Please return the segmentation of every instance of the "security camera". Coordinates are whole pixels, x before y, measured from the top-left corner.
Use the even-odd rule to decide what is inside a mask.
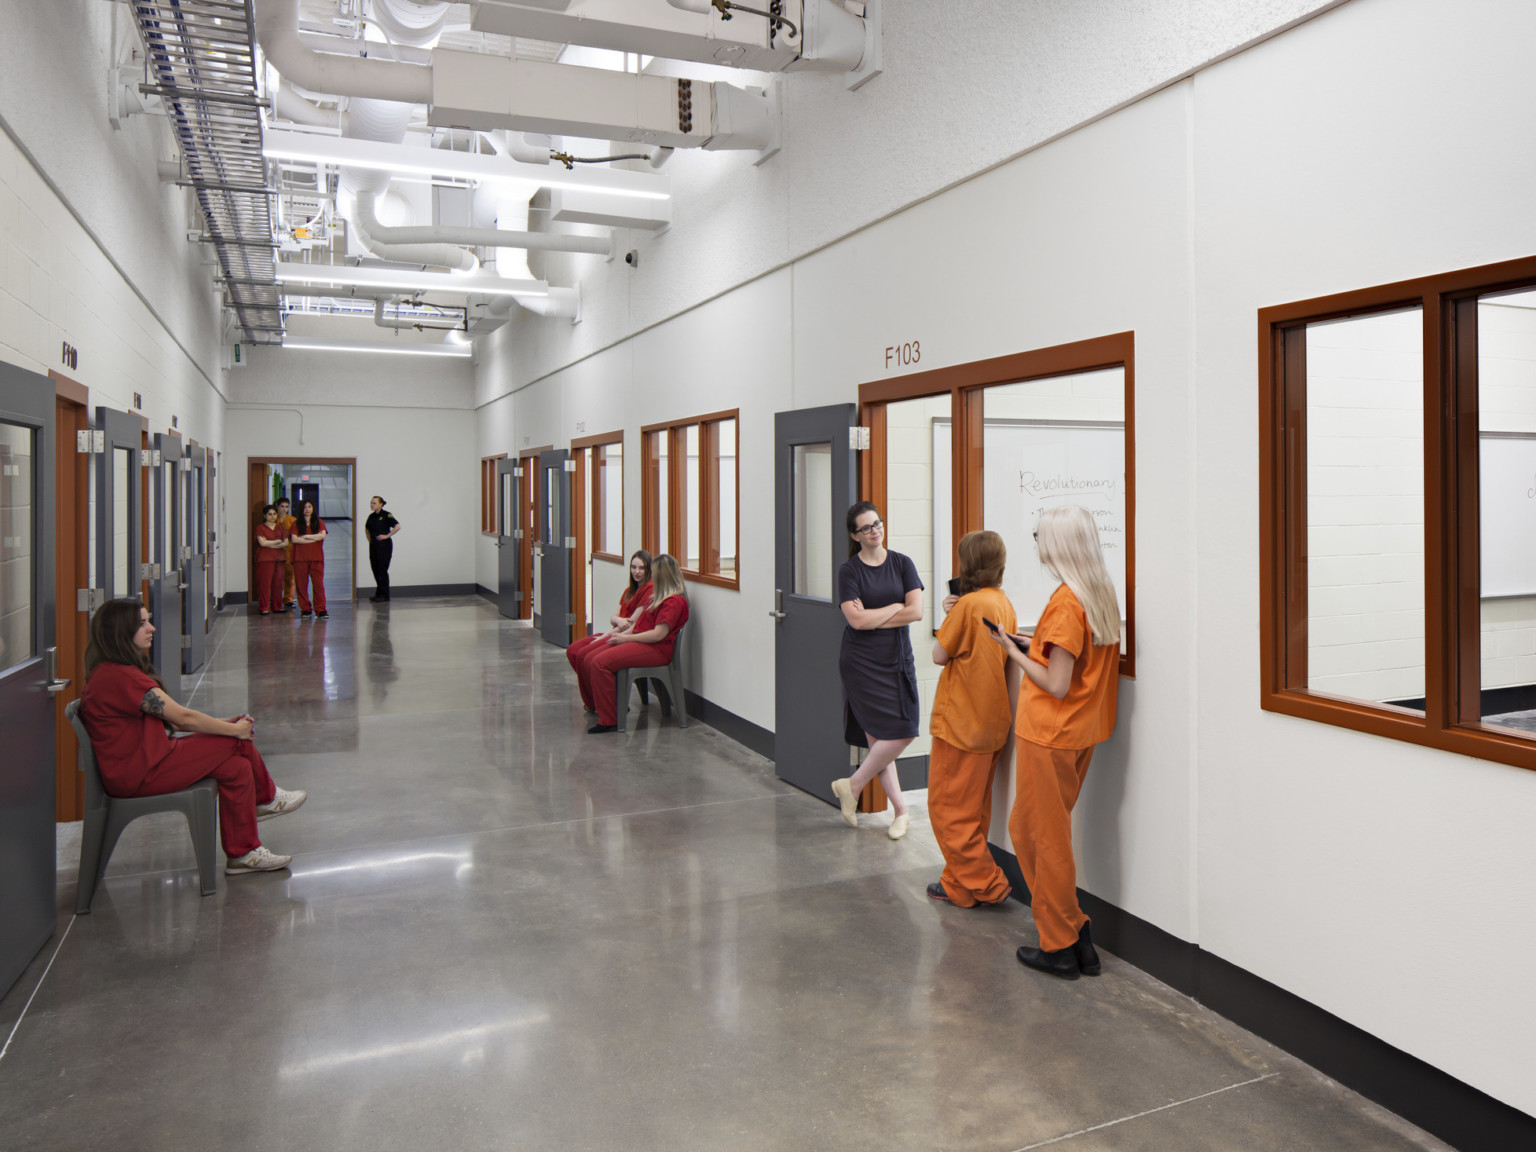
[[[633,268],[638,267],[639,261],[639,254],[637,250],[630,250],[625,254],[624,259],[626,264]]]

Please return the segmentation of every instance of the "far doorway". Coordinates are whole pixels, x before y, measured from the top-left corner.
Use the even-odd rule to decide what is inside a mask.
[[[297,515],[305,499],[312,500],[328,532],[324,547],[326,599],[351,601],[355,596],[357,547],[356,458],[289,457],[285,458],[248,458],[247,601],[255,604],[254,549],[249,542],[262,519],[262,508],[286,497],[292,505],[292,514]]]

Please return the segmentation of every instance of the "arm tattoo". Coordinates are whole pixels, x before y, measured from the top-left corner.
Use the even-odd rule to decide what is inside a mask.
[[[150,689],[145,695],[141,703],[141,711],[164,720],[165,707],[157,689]]]

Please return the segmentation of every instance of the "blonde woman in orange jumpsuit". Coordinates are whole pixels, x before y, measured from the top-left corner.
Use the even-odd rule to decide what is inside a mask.
[[[1013,606],[1000,587],[1007,557],[1005,542],[995,531],[967,532],[958,545],[960,596],[945,600],[946,613],[932,652],[933,663],[943,666],[932,711],[928,794],[930,823],[947,864],[940,879],[926,887],[931,898],[965,907],[1001,904],[1011,893],[1010,885],[988,849],[993,780],[996,768],[1010,769],[1013,753],[1012,732],[1022,672],[989,637],[988,620],[1004,633],[1014,633],[1017,624]]]
[[[1121,615],[1091,513],[1076,505],[1045,510],[1034,534],[1042,565],[1061,581],[1041,616],[1027,650],[1009,637],[996,638],[1025,677],[1016,724],[1016,796],[1009,823],[1010,837],[1031,896],[1040,947],[1019,946],[1016,956],[1023,965],[1067,979],[1100,974],[1101,965],[1092,941],[1091,925],[1077,901],[1070,819],[1096,745],[1111,736],[1116,718]]]

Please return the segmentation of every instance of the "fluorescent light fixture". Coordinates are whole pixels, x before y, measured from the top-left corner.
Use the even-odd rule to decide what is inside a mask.
[[[381,353],[458,358],[470,358],[472,351],[471,345],[465,344],[392,343],[380,342],[336,340],[298,337],[285,337],[282,346],[286,349],[370,353]]]
[[[548,285],[545,281],[503,278],[479,273],[439,273],[366,267],[279,262],[276,267],[276,278],[279,283],[291,283],[374,288],[407,292],[422,291],[521,297],[548,297]]]
[[[652,200],[670,200],[670,178],[664,174],[583,165],[569,171],[559,164],[539,165],[520,162],[506,157],[270,129],[263,135],[263,153],[267,158],[343,166],[413,176],[436,176],[481,181],[505,181],[540,187],[577,189]]]

